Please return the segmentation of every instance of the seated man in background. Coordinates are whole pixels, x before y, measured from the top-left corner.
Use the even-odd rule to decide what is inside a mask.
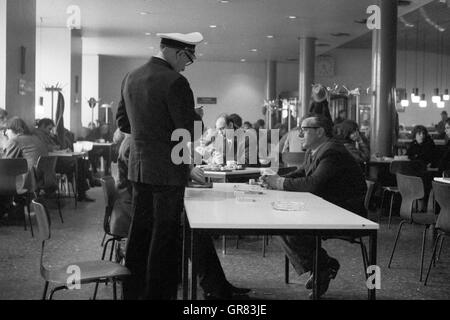
[[[87,180],[89,180],[91,186],[97,186],[100,184],[94,181],[92,174],[89,169],[89,163],[87,160],[80,158],[58,157],[56,172],[59,173],[66,174],[69,180],[71,180],[75,171],[75,161],[77,161],[78,168],[76,180],[77,194],[78,201],[94,202],[95,200],[87,196],[86,193],[90,188]],[[35,135],[46,145],[48,152],[60,151],[64,150],[71,151],[70,142],[70,136],[67,134],[68,130],[65,130],[65,137],[62,146],[52,135],[52,131],[55,126],[53,120],[45,118],[38,121],[38,126],[34,132]]]
[[[310,192],[334,204],[361,216],[367,215],[364,205],[364,199],[367,187],[361,168],[342,144],[332,141],[333,123],[323,116],[312,115],[305,118],[301,126],[300,133],[304,139],[304,146],[307,150],[304,164],[296,171],[284,177],[276,176],[265,176],[261,178],[271,189],[300,192]],[[281,236],[282,246],[299,275],[312,270],[315,247],[315,240],[313,236],[300,234],[295,236]],[[331,279],[335,278],[340,266],[337,260],[329,256],[322,247],[319,253],[318,279],[319,283],[318,293],[319,297],[327,291]],[[307,289],[312,289],[312,276],[306,285]]]
[[[131,134],[122,133],[118,128],[114,134],[113,142],[119,146],[118,156],[117,160],[118,166],[118,174],[119,178],[118,187],[120,189],[131,187],[131,186],[128,180],[128,163],[130,151],[131,141]]]

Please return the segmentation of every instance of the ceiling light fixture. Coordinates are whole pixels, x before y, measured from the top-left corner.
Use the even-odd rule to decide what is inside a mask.
[[[243,62],[246,62],[246,59],[242,59],[239,61]]]
[[[217,28],[217,25],[211,25],[208,27],[213,28]]]
[[[275,37],[272,35],[267,35],[266,37],[270,39],[273,39]]]
[[[292,16],[288,16],[288,18],[294,20],[292,19],[297,19],[297,16],[296,16],[290,15]]]
[[[151,33],[150,32],[146,32],[145,35],[147,36],[151,36]]]
[[[259,49],[254,49],[256,48],[249,50],[252,52],[257,52],[258,50]]]
[[[147,15],[151,13],[147,11],[146,11],[142,11],[138,14],[143,15]]]
[[[230,2],[229,0],[220,0],[219,2],[223,4],[226,4]]]
[[[407,33],[405,30],[404,45],[405,46],[404,49],[405,54],[404,63],[405,61],[404,68],[405,76],[404,80],[405,86],[405,91],[403,97],[401,97],[401,106],[404,107],[409,107],[409,103],[408,96],[406,89],[407,70]]]

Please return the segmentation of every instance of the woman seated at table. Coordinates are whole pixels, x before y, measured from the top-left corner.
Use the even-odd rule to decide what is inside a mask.
[[[434,163],[436,154],[436,148],[434,142],[430,136],[425,126],[421,125],[418,125],[413,128],[412,135],[413,139],[414,139],[408,148],[406,153],[410,160],[418,160],[422,162],[427,166]]]
[[[355,121],[349,120],[345,120],[334,127],[335,134],[335,140],[344,144],[344,145],[349,152],[356,160],[362,167],[366,161],[370,161],[370,152],[369,145],[367,139],[360,134],[358,125]]]
[[[445,151],[443,152],[442,156],[439,161],[438,165],[439,171],[439,175],[443,174],[444,172],[445,176],[450,177],[450,119],[445,120],[445,132],[446,136],[448,139],[448,141],[445,147]]]

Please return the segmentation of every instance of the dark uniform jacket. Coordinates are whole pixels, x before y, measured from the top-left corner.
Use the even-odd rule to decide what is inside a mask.
[[[343,145],[332,141],[327,142],[318,149],[315,155],[311,156],[311,150],[307,151],[304,164],[296,171],[286,176],[284,184],[284,190],[300,192],[310,192],[338,206],[365,217],[367,213],[364,207],[364,200],[367,187],[361,168],[353,157],[346,149]]]
[[[174,164],[171,157],[172,150],[180,141],[171,142],[172,133],[177,129],[186,129],[194,139],[194,121],[201,121],[200,115],[196,115],[193,94],[187,79],[177,72],[163,59],[153,57],[148,63],[127,75],[122,85],[122,98],[118,108],[117,119],[118,126],[122,132],[131,134],[131,141],[128,177],[130,181],[160,186],[186,186],[189,174],[189,166],[185,164],[178,165]],[[195,139],[200,138],[200,131]]]

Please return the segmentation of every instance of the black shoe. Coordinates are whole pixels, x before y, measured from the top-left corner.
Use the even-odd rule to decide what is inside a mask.
[[[251,289],[247,288],[242,288],[236,287],[231,284],[229,284],[228,288],[231,293],[231,294],[240,295],[245,295],[251,292]]]
[[[328,290],[329,284],[332,279],[336,278],[340,265],[337,260],[333,258],[329,258],[326,269],[325,268],[319,272],[318,287],[318,292],[317,294],[319,298]],[[311,290],[313,287],[313,276],[312,273],[305,285],[306,288]],[[312,298],[312,292],[309,297]]]

